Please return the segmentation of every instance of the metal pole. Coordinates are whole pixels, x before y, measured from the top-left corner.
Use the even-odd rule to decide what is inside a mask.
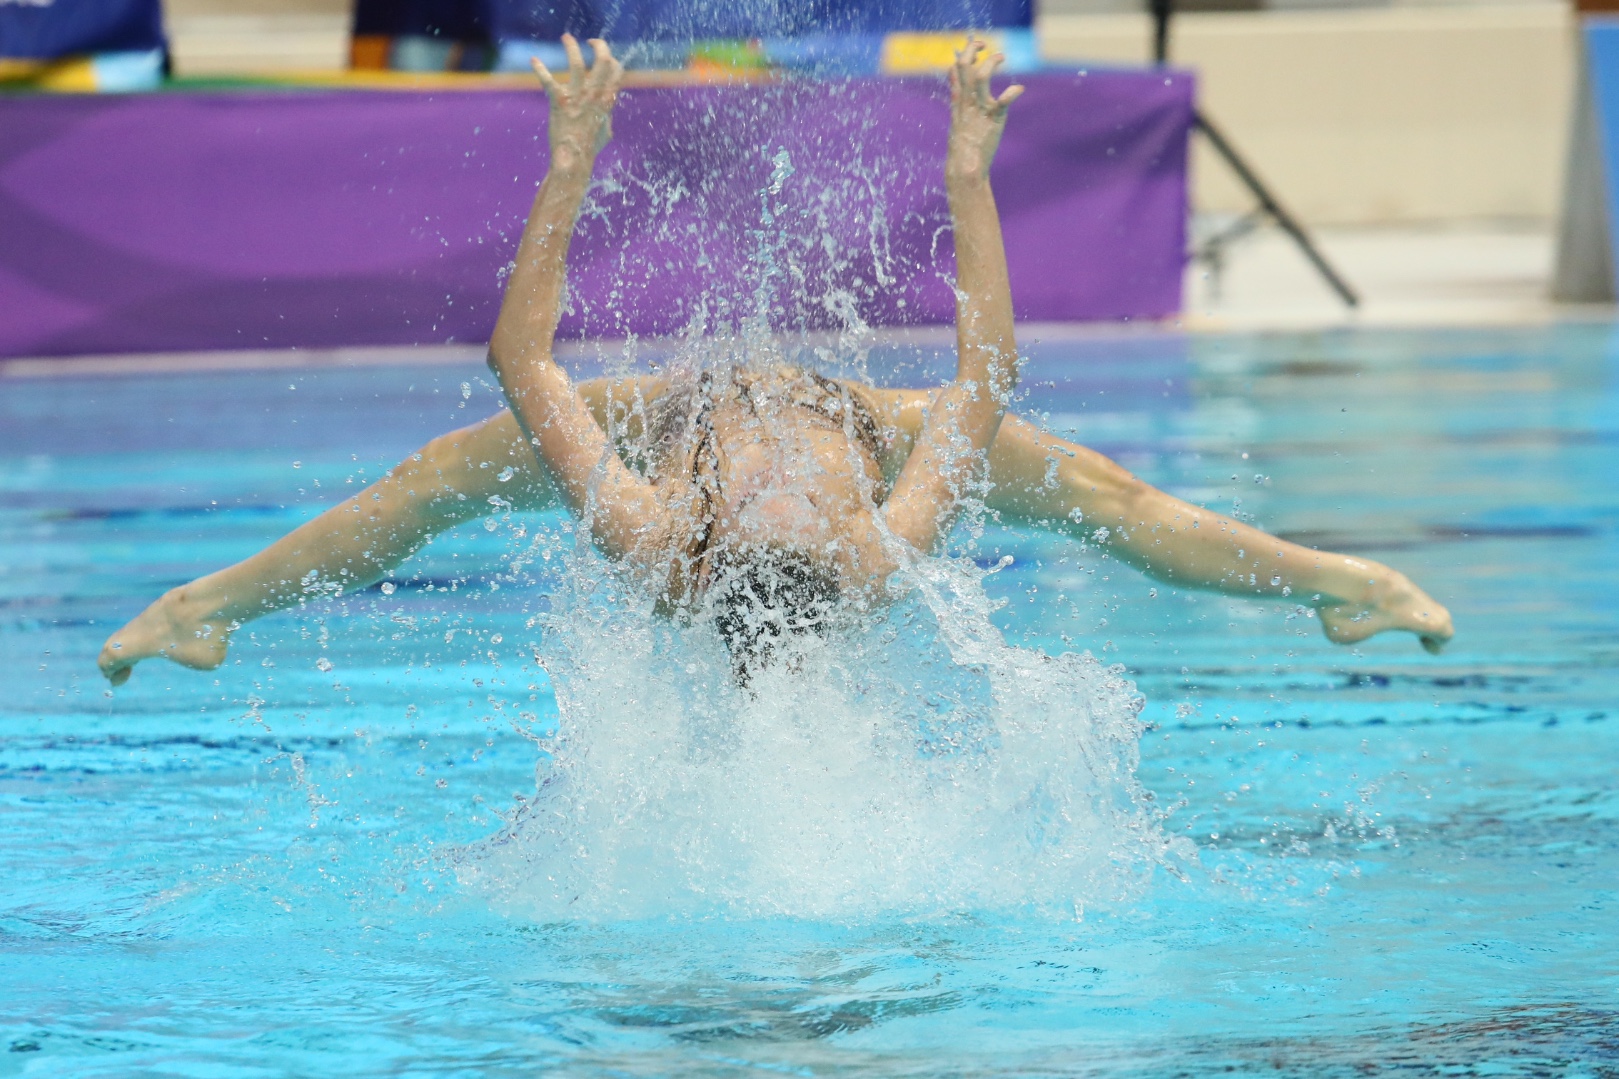
[[[1261,207],[1294,241],[1305,256],[1349,308],[1358,308],[1360,300],[1357,293],[1330,264],[1315,245],[1302,226],[1275,198],[1220,131],[1201,111],[1194,109],[1193,118],[1194,127],[1205,135],[1210,143],[1259,202]]]
[[[1174,0],[1149,0],[1150,10],[1154,20],[1154,46],[1153,51],[1154,61],[1157,66],[1163,66],[1167,63],[1169,23]]]
[[[1200,110],[1193,108],[1193,128],[1201,132],[1259,203],[1262,211],[1271,217],[1292,239],[1341,300],[1350,308],[1358,308],[1360,300],[1357,293],[1324,257],[1299,222],[1283,208],[1223,134]],[[1153,52],[1155,64],[1161,66],[1167,64],[1170,20],[1173,13],[1174,0],[1149,0],[1149,8],[1154,20]]]

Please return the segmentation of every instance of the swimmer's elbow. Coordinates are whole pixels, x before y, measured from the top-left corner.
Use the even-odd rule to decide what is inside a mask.
[[[1156,492],[1152,486],[1133,476],[1116,481],[1116,490],[1111,498],[1117,507],[1117,515],[1121,518],[1134,518],[1142,516],[1145,506]]]
[[[518,368],[524,350],[510,345],[503,346],[493,341],[486,354],[486,363],[491,372],[504,384],[507,376]]]

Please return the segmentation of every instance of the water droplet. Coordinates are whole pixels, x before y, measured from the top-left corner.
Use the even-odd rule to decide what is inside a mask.
[[[502,483],[507,482],[515,475],[515,469],[510,466],[506,466],[497,474],[497,481]]]
[[[384,595],[391,595],[396,591],[396,586],[393,582],[389,581],[381,584],[380,589]]]
[[[323,656],[316,660],[315,665],[318,670],[324,673],[330,672],[333,668],[333,663],[327,658]]]

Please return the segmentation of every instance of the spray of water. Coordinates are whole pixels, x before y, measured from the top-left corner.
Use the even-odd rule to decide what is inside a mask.
[[[653,597],[578,539],[564,555],[565,570],[532,625],[532,659],[550,675],[561,717],[556,731],[526,730],[542,751],[536,788],[495,836],[458,854],[459,875],[537,918],[609,918],[712,913],[822,917],[1018,908],[1068,915],[1136,893],[1154,869],[1179,857],[1136,777],[1141,701],[1120,667],[1105,667],[1087,653],[1054,657],[1008,644],[994,625],[982,570],[968,557],[903,556],[886,605],[846,600],[831,633],[784,637],[772,659],[741,680],[711,616],[673,622],[655,616]],[[737,308],[715,299],[697,306],[678,354],[665,369],[676,377],[806,359],[832,374],[859,374],[869,338],[850,279],[869,297],[901,276],[877,215],[852,230],[831,219],[839,201],[820,199],[796,172],[793,152],[778,146],[767,152],[756,227],[746,230],[751,287],[728,292],[749,299]],[[685,183],[641,178],[636,189],[666,201],[694,196]],[[840,332],[811,349],[788,344],[829,318]],[[838,171],[839,191],[875,182],[870,166]],[[629,189],[622,172],[603,185],[608,197]],[[881,199],[848,199],[869,215]]]
[[[462,878],[489,886],[519,908],[541,917],[642,917],[677,913],[851,917],[882,913],[1031,908],[1061,915],[1132,895],[1173,852],[1135,778],[1141,701],[1119,667],[1105,667],[1088,654],[1053,657],[1007,644],[993,625],[980,570],[967,559],[919,559],[897,584],[902,598],[878,612],[852,612],[836,634],[792,639],[785,655],[738,686],[726,650],[711,626],[660,621],[593,553],[577,551],[549,611],[536,620],[542,633],[535,657],[551,675],[562,719],[554,737],[546,739],[537,792],[498,835],[464,855]]]

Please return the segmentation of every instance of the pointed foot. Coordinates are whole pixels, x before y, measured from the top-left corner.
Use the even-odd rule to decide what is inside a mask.
[[[1439,654],[1455,634],[1450,612],[1402,574],[1390,570],[1387,577],[1376,581],[1364,602],[1327,604],[1318,608],[1323,630],[1328,638],[1337,644],[1354,644],[1386,631],[1406,631],[1417,635],[1421,646],[1430,654]]]
[[[167,593],[106,640],[98,658],[98,666],[111,685],[117,688],[128,681],[136,664],[148,658],[163,657],[190,669],[210,670],[219,666],[226,657],[232,627],[217,618],[198,617],[187,600],[185,588]]]

